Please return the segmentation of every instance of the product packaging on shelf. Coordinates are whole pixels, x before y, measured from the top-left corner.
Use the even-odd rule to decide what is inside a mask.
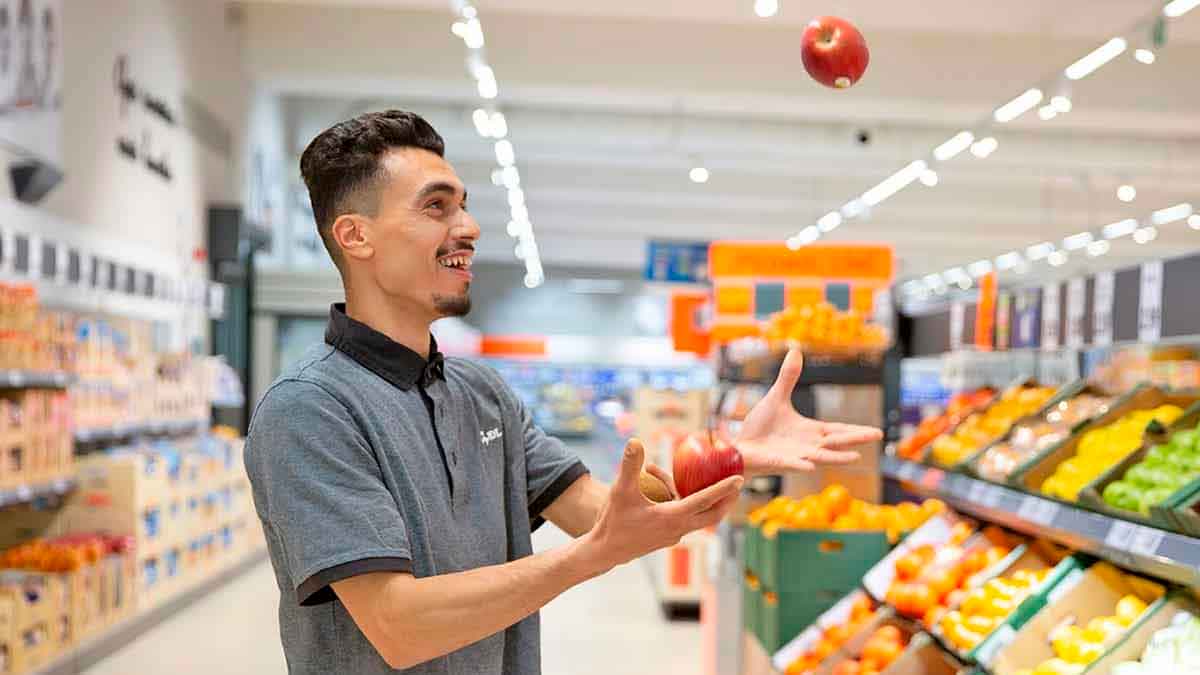
[[[968,416],[952,429],[935,438],[930,445],[929,458],[933,464],[946,468],[959,469],[966,466],[983,450],[1005,436],[1016,421],[1027,416],[1044,413],[1058,395],[1053,387],[1040,386],[1035,382],[1026,380],[1007,388],[987,406]]]

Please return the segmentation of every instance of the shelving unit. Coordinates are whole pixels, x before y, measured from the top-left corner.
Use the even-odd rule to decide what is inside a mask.
[[[176,437],[196,433],[206,428],[209,424],[209,420],[197,420],[169,421],[158,421],[135,424],[85,429],[79,429],[75,431],[75,443],[84,444],[107,443],[119,440],[149,436],[161,436]]]
[[[22,370],[0,370],[0,389],[17,389],[26,388],[59,389],[67,387],[73,379],[65,373],[42,372]]]
[[[1106,559],[1130,570],[1200,588],[1200,539],[1185,536],[1111,517],[1015,490],[1007,487],[888,456],[883,458],[882,470],[885,477],[900,481],[911,491],[926,496],[936,496],[960,511],[1036,536],[1043,537]]]
[[[30,485],[24,485],[0,490],[0,508],[26,503],[45,497],[60,497],[74,490],[76,483],[73,478],[59,478],[45,483]]]

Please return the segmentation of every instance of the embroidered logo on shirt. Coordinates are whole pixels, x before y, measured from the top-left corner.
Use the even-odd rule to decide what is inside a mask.
[[[481,442],[484,446],[488,446],[492,441],[501,439],[503,435],[500,428],[494,428],[487,431],[480,431]]]

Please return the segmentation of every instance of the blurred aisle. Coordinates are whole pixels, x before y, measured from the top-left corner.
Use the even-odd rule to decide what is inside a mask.
[[[667,622],[658,608],[644,565],[634,562],[566,593],[542,610],[543,675],[695,675],[700,672],[700,630],[697,622]],[[278,595],[269,563],[263,562],[222,588],[186,608],[92,668],[82,671],[82,675],[129,675],[137,673],[158,672],[180,675],[259,675],[287,672],[278,637],[277,601]],[[573,446],[600,479],[609,480],[621,447],[614,438],[605,438]],[[535,534],[534,548],[541,551],[566,541],[566,535],[549,524]]]

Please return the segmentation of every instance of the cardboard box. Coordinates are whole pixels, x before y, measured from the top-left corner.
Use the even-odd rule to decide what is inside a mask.
[[[1127,594],[1136,595],[1151,606],[1133,626],[1138,626],[1157,610],[1155,603],[1161,600],[1166,592],[1163,586],[1122,572],[1108,563],[1098,562],[1079,575],[1071,575],[1050,593],[1046,605],[1015,634],[1010,642],[996,653],[991,665],[991,671],[997,675],[1010,675],[1023,668],[1032,668],[1055,656],[1049,637],[1056,627],[1069,622],[1084,626],[1093,618],[1113,615],[1118,601]]]
[[[1111,672],[1117,664],[1127,661],[1139,661],[1152,636],[1158,631],[1169,626],[1174,618],[1182,611],[1200,618],[1200,605],[1181,591],[1168,596],[1156,609],[1130,630],[1125,637],[1104,656],[1091,664],[1085,673],[1099,675]]]

